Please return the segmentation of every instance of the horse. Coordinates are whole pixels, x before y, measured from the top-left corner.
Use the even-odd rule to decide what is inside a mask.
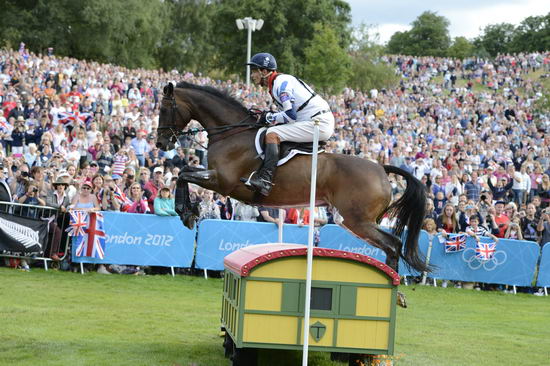
[[[183,186],[192,183],[249,204],[279,208],[309,206],[311,175],[311,155],[298,155],[278,168],[270,195],[265,197],[246,188],[239,178],[247,177],[262,164],[254,145],[255,136],[260,127],[256,122],[256,116],[230,95],[215,88],[180,82],[175,87],[170,83],[163,89],[157,133],[158,144],[164,149],[173,143],[192,119],[198,121],[208,134],[209,142],[207,149],[208,169],[180,172],[177,183],[176,201],[186,200],[186,209],[190,209],[188,198],[181,196]],[[318,157],[318,174],[315,200],[317,206],[324,205],[334,207],[343,219],[342,225],[358,237],[383,250],[386,254],[386,264],[397,271],[398,261],[401,256],[407,265],[421,272],[429,270],[418,250],[418,241],[426,205],[426,195],[422,183],[411,174],[399,168],[388,165],[383,166],[360,157],[322,152]],[[408,186],[402,196],[392,203],[391,188],[388,177],[390,173],[403,176]],[[397,219],[393,232],[389,233],[377,225],[384,215]],[[400,238],[406,227],[408,231],[403,243]]]

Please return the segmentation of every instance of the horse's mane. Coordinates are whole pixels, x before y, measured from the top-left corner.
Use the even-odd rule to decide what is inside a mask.
[[[182,81],[177,83],[176,88],[191,89],[202,91],[209,94],[213,96],[221,99],[233,106],[240,109],[245,112],[248,112],[247,108],[244,107],[243,104],[233,97],[226,91],[222,91],[216,88],[209,86],[202,86]]]

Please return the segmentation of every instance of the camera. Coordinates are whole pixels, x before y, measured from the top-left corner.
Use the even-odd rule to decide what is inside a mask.
[[[38,188],[34,187],[32,191],[35,193],[39,192],[38,191]]]
[[[22,173],[21,171],[21,176],[25,178],[28,178],[29,177],[29,173],[25,171],[23,171]]]
[[[483,194],[480,196],[480,197],[482,201],[485,201],[487,198],[487,196]]]

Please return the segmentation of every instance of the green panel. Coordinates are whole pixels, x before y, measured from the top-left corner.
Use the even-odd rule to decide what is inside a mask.
[[[340,315],[349,315],[353,316],[356,315],[357,287],[353,286],[341,286],[340,293]]]
[[[284,282],[283,285],[282,297],[282,301],[281,308],[283,312],[295,312],[299,311],[298,306],[299,306],[300,292],[300,283],[292,283]]]

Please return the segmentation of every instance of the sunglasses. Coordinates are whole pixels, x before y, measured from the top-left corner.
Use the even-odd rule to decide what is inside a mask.
[[[85,190],[90,190],[92,189],[88,186],[84,186],[80,189]]]

